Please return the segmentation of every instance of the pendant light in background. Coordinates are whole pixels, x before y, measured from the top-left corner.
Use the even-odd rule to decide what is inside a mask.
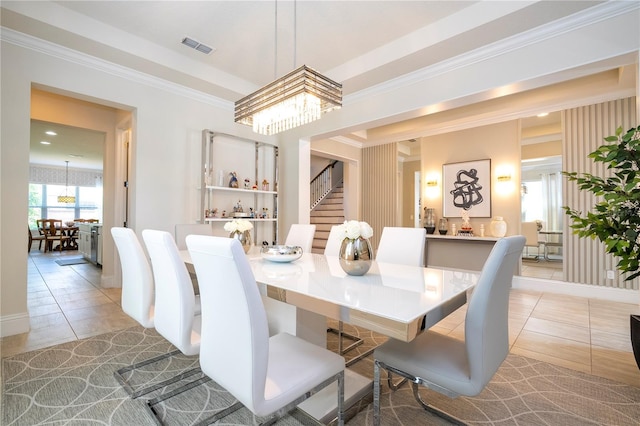
[[[76,197],[71,195],[68,195],[68,166],[69,162],[70,161],[66,160],[66,170],[65,191],[65,195],[59,195],[57,198],[58,203],[75,203]]]

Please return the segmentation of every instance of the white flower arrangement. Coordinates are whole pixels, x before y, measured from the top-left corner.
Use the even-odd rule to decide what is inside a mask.
[[[250,221],[241,219],[235,219],[225,223],[224,228],[226,231],[231,233],[236,232],[242,232],[249,231],[253,229],[253,225]]]
[[[356,220],[349,220],[351,221],[346,221],[342,224],[338,226],[338,230],[341,240],[346,238],[351,239],[356,239],[360,237],[367,239],[371,238],[373,235],[373,229],[368,223],[364,222],[360,222]]]

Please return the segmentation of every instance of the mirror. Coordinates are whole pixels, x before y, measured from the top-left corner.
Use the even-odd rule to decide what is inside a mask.
[[[563,280],[563,258],[562,235],[564,216],[562,197],[562,137],[560,112],[555,112],[550,114],[521,119],[521,217],[523,232],[532,223],[536,224],[537,233],[527,239],[523,260],[521,276]]]
[[[416,139],[409,139],[397,143],[398,159],[398,170],[401,180],[399,187],[399,192],[401,195],[401,203],[399,216],[401,219],[401,227],[422,227],[421,186],[421,154],[420,141]]]

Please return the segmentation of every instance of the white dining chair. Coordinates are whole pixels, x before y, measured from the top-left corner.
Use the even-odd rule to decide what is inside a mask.
[[[266,314],[253,273],[239,241],[227,238],[190,235],[186,241],[198,278],[202,284],[203,312],[202,337],[200,360],[202,371],[230,393],[239,401],[206,421],[212,423],[244,405],[256,416],[270,416],[269,424],[288,412],[310,395],[336,381],[338,385],[337,403],[338,407],[337,421],[339,425],[344,425],[344,358],[326,349],[284,332],[269,338]],[[231,347],[235,350],[220,350]]]
[[[426,228],[392,227],[384,227],[382,232],[375,259],[379,262],[391,263],[415,266],[424,266],[424,256],[426,232]]]
[[[290,246],[300,246],[304,253],[312,253],[312,247],[316,229],[316,225],[312,224],[292,224],[290,228],[285,241],[285,245]]]
[[[168,232],[156,230],[142,230],[142,236],[150,257],[155,283],[155,316],[154,321],[156,331],[173,345],[185,356],[199,355],[200,347],[201,314],[196,311],[196,298],[189,275],[172,235]],[[200,368],[194,368],[155,385],[157,389],[201,372]],[[190,384],[186,384],[172,392],[153,399],[147,402],[152,406],[189,388]]]
[[[120,260],[122,274],[121,307],[124,312],[145,328],[154,328],[154,307],[154,282],[151,267],[142,247],[134,231],[130,228],[118,227],[112,227],[111,232]],[[114,372],[114,376],[133,400],[156,389],[155,387],[143,387],[136,390],[127,379],[130,373],[138,369],[180,353],[180,351],[173,351],[147,360],[123,367]]]
[[[203,223],[205,224],[175,224],[175,241],[177,246],[179,250],[185,250],[187,249],[185,240],[186,236],[191,234],[200,235],[213,235],[213,228],[211,224]]]
[[[540,246],[538,230],[538,226],[536,222],[532,221],[533,222],[521,222],[521,232],[526,240],[525,244],[525,248],[527,252],[527,256],[522,258],[532,260],[539,261],[540,253]],[[536,256],[528,256],[528,249],[532,247],[536,249]]]
[[[338,224],[331,227],[327,240],[324,251],[324,256],[338,256],[343,238],[339,231]]]
[[[377,262],[381,262],[415,266],[424,266],[424,252],[426,233],[426,228],[391,227],[384,227],[375,258]],[[363,343],[363,340],[356,336],[351,335],[344,332],[342,322],[339,322],[338,330],[330,329],[333,333],[337,332],[339,339],[339,350],[343,354],[358,346]],[[364,351],[348,361],[346,366],[348,367],[365,358],[373,353],[375,346]],[[344,349],[341,348],[340,341],[340,335],[354,341],[351,345]]]
[[[154,328],[154,282],[151,267],[142,247],[134,231],[130,228],[118,227],[112,227],[111,232],[120,260],[122,274],[121,309],[145,328]]]
[[[409,342],[390,339],[374,351],[374,392],[373,399],[374,425],[381,425],[380,406],[380,369],[387,369],[389,386],[393,391],[400,385],[392,383],[392,373],[412,382],[414,397],[424,409],[456,424],[463,424],[461,420],[439,410],[425,402],[420,395],[418,385],[425,386],[450,397],[478,395],[490,380],[506,357],[509,350],[508,323],[509,293],[514,272],[526,242],[524,236],[511,236],[497,241],[485,263],[469,301],[465,321],[465,339],[461,340],[428,330]]]
[[[344,331],[344,325],[342,321],[338,321],[338,328],[328,327],[326,332],[336,334],[338,337],[338,352],[340,355],[344,355],[364,343],[364,340],[357,336],[351,334]],[[325,247],[324,252],[324,256],[338,256],[343,238],[342,234],[339,231],[338,224],[331,227]],[[353,342],[345,347],[343,339],[345,338]],[[351,359],[347,365],[351,365]]]

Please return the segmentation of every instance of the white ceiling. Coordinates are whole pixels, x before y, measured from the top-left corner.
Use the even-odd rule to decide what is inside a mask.
[[[69,161],[69,168],[103,170],[103,155],[105,134],[101,132],[37,120],[31,120],[30,145],[30,163],[61,167],[66,167],[65,161]],[[46,131],[53,131],[57,135],[47,135]],[[42,141],[49,142],[49,144],[41,144]]]
[[[157,77],[233,102],[304,63],[342,84],[346,96],[445,61],[460,58],[488,45],[502,43],[549,23],[557,23],[574,14],[606,2],[598,1],[312,1],[305,0],[251,1],[5,1],[0,2],[1,26],[30,35]],[[215,48],[208,56],[180,43],[185,36]],[[277,65],[275,64],[276,8],[277,12]],[[348,134],[352,140],[361,141],[356,135]]]
[[[2,0],[2,25],[113,62],[199,90],[233,102],[266,84],[279,76],[304,63],[342,84],[347,95],[509,38],[601,3],[596,1],[277,1],[8,1]],[[214,48],[214,52],[206,55],[180,44],[185,35]],[[277,29],[277,67],[275,67],[275,6],[278,10]]]

